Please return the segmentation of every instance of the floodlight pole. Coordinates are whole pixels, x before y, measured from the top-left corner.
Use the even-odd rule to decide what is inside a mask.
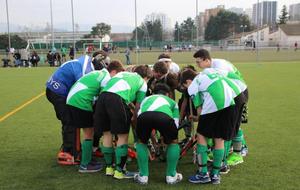
[[[72,18],[72,25],[73,35],[72,33],[73,37],[73,45],[74,55],[74,59],[76,56],[76,48],[75,37],[75,33],[74,18],[74,13],[73,4],[73,0],[71,0],[71,4]]]
[[[257,36],[256,41],[257,39],[256,44],[256,59],[258,65],[259,62],[259,50],[258,52],[259,45],[259,41],[258,43],[259,39],[259,27],[258,22],[259,22],[258,18],[259,4],[259,0],[257,0],[257,10],[256,14],[258,15],[256,15],[257,21],[257,27],[258,25],[257,30],[257,34],[256,38]]]
[[[52,4],[52,0],[50,0],[50,8],[51,22],[51,29],[52,43],[52,50],[54,47],[54,36],[53,21],[53,13]]]
[[[198,40],[199,32],[199,22],[198,18],[199,20],[198,15],[198,0],[196,0],[196,20],[195,18],[196,24],[196,48],[198,48],[198,42],[199,38]]]
[[[9,23],[9,19],[8,4],[8,0],[6,0],[6,6],[7,20],[7,25],[8,39],[8,44],[9,48],[8,46],[10,52],[11,46],[10,31]]]
[[[136,44],[135,42],[136,50],[136,64],[138,64],[138,52],[139,54],[138,49],[138,35],[137,20],[137,4],[136,0],[135,1],[135,30],[136,28],[135,34],[135,38]]]

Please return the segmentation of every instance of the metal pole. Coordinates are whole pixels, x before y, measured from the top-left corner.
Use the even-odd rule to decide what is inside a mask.
[[[198,49],[199,34],[199,22],[198,18],[199,20],[198,15],[198,0],[196,0],[196,20],[195,18],[196,22],[196,48]]]
[[[51,28],[52,42],[52,50],[54,47],[54,37],[53,22],[53,15],[52,10],[53,12],[52,7],[52,0],[50,0],[50,7],[51,21]]]
[[[138,64],[138,35],[137,20],[137,4],[136,0],[135,1],[135,26],[136,30],[135,34],[135,38],[136,44],[135,42],[136,48],[136,64]]]
[[[257,29],[257,33],[256,46],[256,59],[257,65],[259,62],[259,53],[258,49],[259,45],[258,40],[259,42],[259,29],[258,20],[259,22],[258,18],[259,4],[259,0],[257,0],[257,16],[256,14],[257,20],[257,27],[258,25]]]
[[[7,24],[8,38],[9,51],[10,51],[11,45],[10,33],[9,22],[9,18],[8,5],[8,1],[6,0],[6,6],[7,20]]]
[[[179,45],[179,40],[180,42],[179,37],[180,35],[179,34],[180,30],[178,25],[177,31],[178,43],[178,47]]]
[[[73,35],[72,33],[73,37],[73,43],[74,55],[74,59],[76,56],[76,48],[75,37],[75,33],[74,18],[74,13],[73,4],[73,0],[71,0],[71,4],[72,18],[72,23]]]

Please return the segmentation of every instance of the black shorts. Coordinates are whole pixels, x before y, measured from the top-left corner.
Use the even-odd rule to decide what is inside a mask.
[[[61,121],[62,125],[69,125],[71,121],[71,115],[68,108],[66,104],[66,97],[58,95],[52,91],[50,89],[46,88],[46,96],[49,102],[52,103],[56,114],[57,119],[58,119]]]
[[[200,115],[198,125],[197,132],[202,135],[209,138],[221,138],[225,140],[230,140],[234,137],[235,133],[235,106],[230,106],[228,107],[223,109],[216,112],[203,115]]]
[[[96,132],[101,133],[108,131],[109,131],[113,134],[128,134],[129,132],[132,114],[129,107],[128,106],[122,98],[118,95],[113,93],[108,92],[104,92],[102,93],[101,93],[98,99],[94,116],[94,125]]]
[[[236,135],[239,129],[241,124],[243,111],[244,107],[246,104],[247,98],[244,93],[243,91],[241,94],[234,98],[235,104],[235,114],[234,112],[235,118],[235,135]]]
[[[152,111],[154,112],[145,112],[138,116],[137,121],[136,133],[138,138],[140,139],[142,143],[147,144],[148,141],[151,135],[151,133],[153,129],[158,130],[163,137],[164,141],[166,144],[170,144],[172,141],[177,139],[178,137],[178,131],[174,121],[171,117],[161,112],[156,112]]]
[[[68,105],[68,108],[71,114],[71,124],[77,128],[92,128],[93,126],[93,112],[83,110],[73,106]]]

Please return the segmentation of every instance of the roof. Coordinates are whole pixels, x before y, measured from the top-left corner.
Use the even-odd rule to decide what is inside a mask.
[[[279,26],[285,34],[290,35],[295,35],[299,36],[300,34],[300,24],[283,24],[285,25],[281,25]]]

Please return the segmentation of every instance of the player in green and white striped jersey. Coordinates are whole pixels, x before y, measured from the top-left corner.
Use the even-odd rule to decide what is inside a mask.
[[[125,170],[125,166],[127,158],[128,148],[128,135],[132,118],[132,114],[128,105],[135,102],[135,111],[133,115],[133,121],[136,121],[136,115],[142,101],[145,97],[147,86],[146,82],[151,76],[151,71],[149,67],[141,65],[135,68],[136,73],[120,72],[109,81],[103,91],[100,95],[96,105],[95,120],[95,126],[99,131],[103,133],[103,142],[102,151],[106,164],[106,175],[110,175],[117,179],[131,178],[134,176]],[[113,135],[117,135],[118,138],[115,150],[115,155],[116,157],[115,162],[116,169],[112,168],[112,158],[114,150],[113,148],[112,139]]]
[[[240,123],[247,123],[248,121],[247,117],[248,115],[248,108],[247,104],[248,100],[248,89],[246,88],[243,92],[246,102],[247,103],[243,104],[243,109],[239,110],[243,113],[240,113],[242,119],[240,119],[241,121],[238,125],[238,131],[235,138],[231,141],[225,141],[226,151],[228,155],[231,144],[233,144],[234,152],[233,154],[229,156],[228,161],[229,165],[236,165],[243,162],[242,151],[245,157],[246,153],[247,155],[248,150],[242,129],[240,127]],[[196,58],[196,63],[199,67],[203,69],[207,68],[211,68],[224,70],[229,72],[233,72],[237,75],[242,79],[243,79],[242,75],[234,65],[228,61],[223,59],[212,59],[208,51],[204,49],[199,49],[194,55],[195,60]]]
[[[197,73],[191,70],[185,70],[181,76],[181,82],[188,90],[189,95],[191,96],[194,104],[197,109],[199,117],[197,132],[197,155],[199,167],[199,170],[196,175],[190,177],[189,181],[193,183],[206,183],[211,182],[214,184],[220,184],[220,177],[219,172],[224,154],[224,140],[230,140],[233,134],[235,125],[235,106],[234,98],[241,94],[241,90],[240,89],[233,80],[216,72],[209,73],[203,72],[197,75]],[[213,169],[210,178],[207,171],[207,145],[206,138],[213,138],[215,143],[215,148],[213,152],[214,157],[213,164]]]
[[[111,78],[119,72],[124,71],[122,63],[118,61],[113,61],[108,65],[107,69],[103,69],[99,71],[94,71],[80,78],[72,87],[67,97],[67,104],[69,108],[71,115],[71,120],[74,126],[78,128],[83,128],[84,138],[82,145],[82,153],[80,166],[79,171],[83,173],[100,171],[101,167],[98,165],[91,164],[92,150],[94,130],[93,125],[93,105],[99,94],[103,89]]]
[[[155,85],[153,91],[154,95],[149,96],[142,101],[140,109],[138,113],[136,132],[139,142],[136,147],[138,157],[137,157],[139,169],[139,173],[135,177],[135,182],[142,184],[147,184],[148,182],[149,171],[148,168],[148,151],[147,144],[150,137],[153,129],[158,130],[163,137],[164,141],[167,145],[167,161],[166,182],[169,184],[174,184],[182,180],[182,174],[176,172],[177,163],[179,158],[178,132],[179,112],[177,103],[172,99],[170,98],[171,92],[170,88],[165,84],[159,83]]]

